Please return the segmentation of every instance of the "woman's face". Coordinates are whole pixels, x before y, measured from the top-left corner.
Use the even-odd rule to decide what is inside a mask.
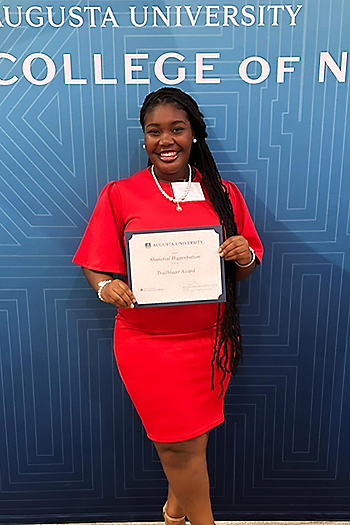
[[[166,104],[159,104],[146,115],[144,125],[144,141],[146,150],[151,161],[154,166],[154,171],[158,178],[167,181],[188,180],[188,163],[194,136],[187,114],[184,110],[177,108],[174,104],[168,103]]]

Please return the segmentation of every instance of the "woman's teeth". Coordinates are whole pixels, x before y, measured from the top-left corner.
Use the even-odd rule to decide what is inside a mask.
[[[164,152],[160,154],[160,158],[162,159],[171,160],[177,157],[178,152],[172,151],[170,152]]]

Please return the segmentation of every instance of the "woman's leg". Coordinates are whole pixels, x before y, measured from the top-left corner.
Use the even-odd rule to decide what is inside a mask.
[[[177,500],[175,495],[172,490],[170,485],[169,483],[168,490],[168,494],[166,506],[166,511],[169,516],[173,518],[181,518],[185,516],[185,512]]]
[[[192,525],[213,525],[213,518],[210,499],[209,488],[209,478],[207,469],[206,450],[208,439],[208,433],[196,438],[186,441],[175,443],[154,443],[162,463],[163,468],[171,488],[170,497],[172,493],[176,497],[170,500],[167,511],[170,516],[175,517],[186,514]],[[179,514],[180,508],[182,514]]]

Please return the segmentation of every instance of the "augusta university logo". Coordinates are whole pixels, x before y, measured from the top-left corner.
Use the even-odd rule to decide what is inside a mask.
[[[146,242],[145,244],[145,248],[148,249],[152,248],[151,247],[151,243],[150,242]]]

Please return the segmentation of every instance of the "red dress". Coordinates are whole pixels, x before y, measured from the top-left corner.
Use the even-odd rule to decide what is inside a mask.
[[[115,324],[114,341],[115,356],[121,377],[143,423],[149,438],[157,442],[178,442],[199,436],[224,421],[223,396],[219,397],[221,372],[215,370],[214,382],[215,388],[211,390],[211,361],[213,353],[217,314],[217,303],[128,309],[119,309]],[[209,226],[220,224],[218,218],[206,194],[206,200],[182,203],[182,212],[177,212],[175,204],[165,199],[157,187],[147,168],[131,177],[107,184],[101,193],[81,243],[73,260],[76,264],[97,271],[126,275],[124,231],[132,231]],[[246,238],[260,261],[262,256],[262,246],[244,200],[236,186],[230,182],[225,182],[229,192],[239,233]],[[171,195],[171,185],[162,183],[163,190]],[[197,170],[194,181],[201,182],[201,176]],[[223,383],[225,392],[229,381],[228,375]]]

